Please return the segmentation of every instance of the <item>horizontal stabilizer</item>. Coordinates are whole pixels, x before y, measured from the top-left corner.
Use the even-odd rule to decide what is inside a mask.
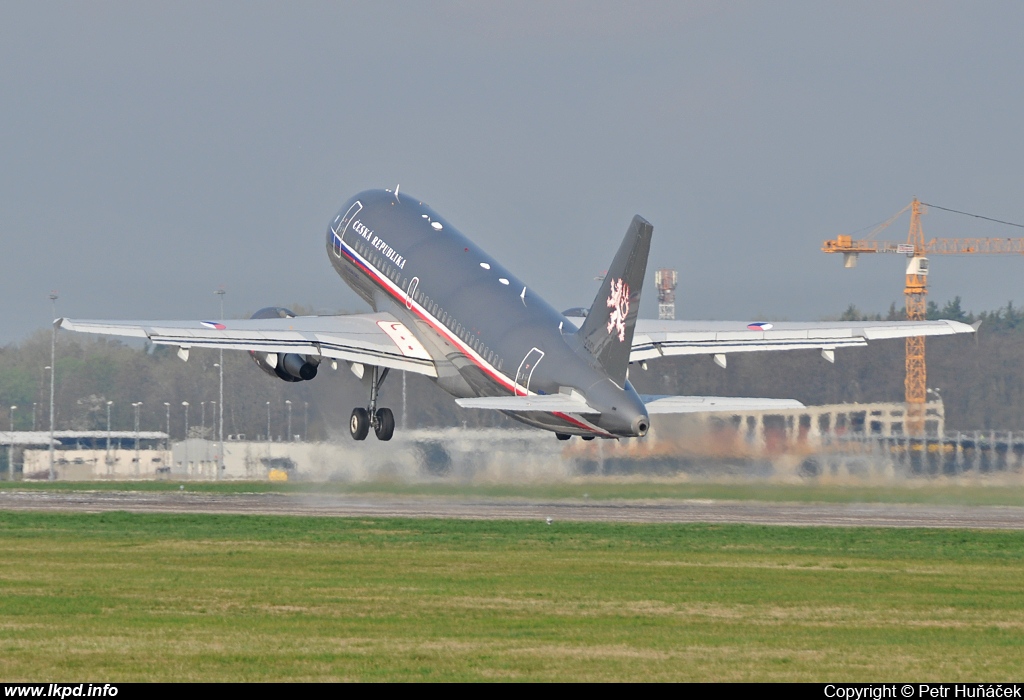
[[[734,397],[641,395],[649,415],[662,414],[715,412],[736,412],[796,409],[805,408],[804,404],[796,400]]]
[[[581,414],[595,414],[599,412],[588,405],[585,400],[577,395],[557,394],[550,395],[510,396],[470,398],[457,399],[455,403],[464,408],[470,408],[516,412],[551,412]]]

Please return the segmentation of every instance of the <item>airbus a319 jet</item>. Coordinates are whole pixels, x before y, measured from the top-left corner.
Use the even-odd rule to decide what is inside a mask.
[[[337,274],[371,306],[373,313],[329,316],[297,316],[277,306],[257,311],[250,319],[226,321],[110,321],[59,319],[54,323],[72,331],[144,338],[154,343],[175,346],[186,361],[191,348],[216,348],[247,351],[262,370],[287,382],[311,381],[325,361],[334,366],[345,361],[367,388],[367,405],[354,408],[349,427],[353,439],[364,440],[372,428],[378,440],[390,440],[396,428],[392,410],[377,405],[380,389],[391,369],[428,375],[464,408],[501,411],[529,425],[554,432],[558,438],[641,438],[650,430],[650,414],[795,408],[803,405],[791,400],[639,395],[628,379],[628,367],[666,356],[710,354],[723,366],[728,353],[817,348],[831,362],[836,349],[864,345],[869,339],[971,333],[972,326],[952,321],[767,323],[637,320],[653,228],[642,216],[634,217],[589,310],[561,313],[425,203],[396,189],[363,191],[344,204],[326,231],[326,253]]]

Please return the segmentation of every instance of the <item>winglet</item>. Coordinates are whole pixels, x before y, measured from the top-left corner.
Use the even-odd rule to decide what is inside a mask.
[[[653,226],[640,216],[634,216],[624,239],[610,266],[595,300],[579,332],[584,347],[594,356],[617,385],[624,386],[643,282],[645,276]]]
[[[979,320],[969,325],[974,329],[975,334],[978,330],[983,321]]]

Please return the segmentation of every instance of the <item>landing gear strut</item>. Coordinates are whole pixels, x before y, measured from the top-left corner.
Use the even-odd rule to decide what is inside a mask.
[[[393,413],[389,408],[377,408],[377,401],[380,389],[389,372],[389,368],[380,368],[374,365],[370,382],[370,393],[369,404],[367,408],[358,407],[353,410],[350,419],[350,432],[353,438],[358,441],[364,440],[372,427],[377,438],[382,441],[387,441],[392,438],[395,428],[395,421]]]

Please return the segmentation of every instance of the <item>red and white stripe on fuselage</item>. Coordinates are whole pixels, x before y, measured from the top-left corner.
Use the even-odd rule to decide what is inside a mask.
[[[381,287],[425,322],[436,332],[447,340],[483,371],[491,380],[514,394],[535,395],[537,393],[528,390],[507,377],[489,363],[471,347],[459,338],[423,307],[385,275],[376,269],[335,232],[336,249],[340,249],[353,264]],[[550,413],[571,425],[603,437],[614,438],[615,436],[593,424],[576,414],[568,414],[560,412]]]

